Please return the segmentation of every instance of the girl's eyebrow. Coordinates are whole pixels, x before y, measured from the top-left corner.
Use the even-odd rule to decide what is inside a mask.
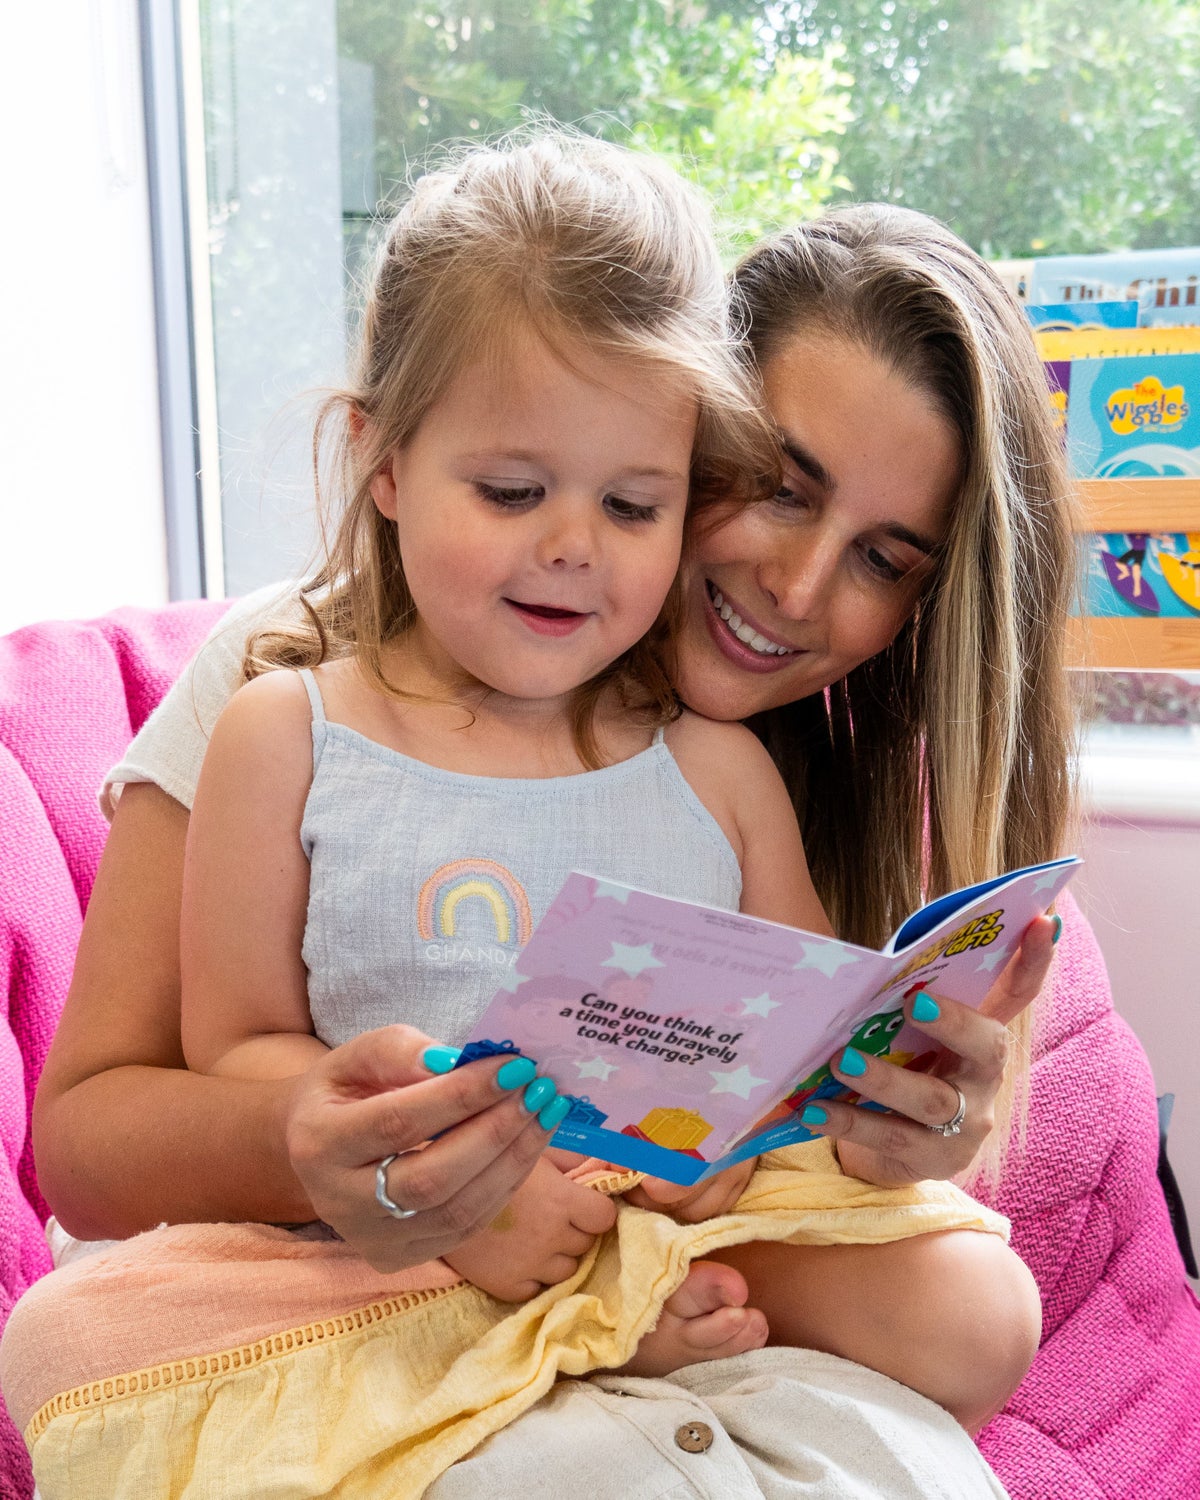
[[[528,450],[503,450],[502,449],[465,454],[465,461],[469,463],[482,463],[490,461],[506,461],[534,463],[544,463],[544,456]],[[621,474],[623,478],[660,478],[677,482],[686,482],[690,476],[684,471],[648,465],[644,467],[632,466]]]
[[[780,439],[782,450],[796,467],[829,494],[835,493],[838,483],[815,455],[796,440],[782,433]],[[886,536],[901,542],[930,557],[937,555],[943,549],[940,542],[916,532],[899,522],[886,522],[880,527]]]

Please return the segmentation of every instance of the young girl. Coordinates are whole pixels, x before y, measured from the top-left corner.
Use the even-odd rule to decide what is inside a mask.
[[[189,830],[183,917],[183,1038],[190,1067],[216,1075],[264,1078],[297,1075],[327,1048],[397,1018],[457,1045],[464,1040],[571,868],[807,927],[829,930],[807,874],[799,834],[781,779],[749,731],[679,712],[656,656],[690,505],[751,492],[744,477],[772,472],[775,448],[729,337],[722,273],[699,200],[663,166],[600,143],[546,137],[509,150],[474,150],[455,170],[425,176],[390,231],[366,315],[359,387],[335,403],[346,417],[346,508],[325,570],[309,591],[310,631],[263,632],[253,647],[252,678],[220,717],[206,756]],[[447,1258],[456,1270],[494,1296],[516,1301],[565,1278],[614,1213],[608,1202],[544,1161],[514,1199],[504,1227],[478,1234]],[[765,1338],[762,1319],[740,1319],[733,1343],[715,1338],[729,1318],[689,1331],[717,1355]],[[569,1108],[548,1079],[529,1082],[525,1103],[551,1129]],[[713,1212],[732,1204],[750,1174],[741,1168],[705,1200]],[[431,901],[451,886],[454,916],[434,925]],[[497,890],[509,903],[500,922],[486,898]]]
[[[745,728],[679,711],[658,659],[689,510],[755,495],[753,476],[772,474],[776,449],[730,339],[721,270],[699,202],[665,167],[598,142],[546,137],[510,149],[472,151],[455,170],[426,176],[390,230],[366,314],[358,388],[331,405],[347,419],[343,477],[347,503],[325,569],[306,591],[309,628],[264,629],[251,644],[247,683],[219,719],[207,753],[189,825],[182,932],[183,1038],[190,1067],[212,1074],[260,1079],[300,1074],[327,1048],[398,1018],[456,1045],[463,1041],[571,868],[822,932],[830,930],[812,887],[789,798],[765,751]],[[543,1160],[496,1223],[444,1257],[458,1273],[501,1300],[522,1300],[566,1278],[614,1214],[607,1200]],[[632,1367],[654,1373],[761,1345],[768,1329],[734,1268],[708,1264],[694,1270]],[[748,1163],[703,1189],[704,1216],[729,1210],[753,1171]],[[529,1082],[525,1104],[551,1129],[568,1109],[547,1079]],[[408,1166],[408,1205],[431,1190]],[[379,1202],[394,1205],[383,1166]],[[775,652],[750,632],[749,650]]]

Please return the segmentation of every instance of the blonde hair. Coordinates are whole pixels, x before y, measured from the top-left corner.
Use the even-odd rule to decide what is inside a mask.
[[[247,678],[271,667],[313,665],[332,655],[355,654],[379,690],[401,697],[384,673],[380,647],[404,632],[415,615],[394,527],[373,504],[370,482],[389,456],[410,441],[425,416],[467,364],[480,359],[500,364],[515,335],[532,333],[568,363],[577,350],[636,363],[696,400],[699,415],[691,466],[691,509],[718,499],[758,494],[775,466],[774,441],[741,358],[706,202],[662,161],[579,133],[541,129],[470,149],[420,178],[385,234],[366,301],[354,382],[322,404],[313,441],[319,501],[323,453],[333,462],[333,514],[322,504],[324,558],[300,591],[309,619],[299,628],[274,621],[249,641],[244,669]],[[592,725],[595,704],[606,687],[616,688],[619,701],[659,724],[679,711],[658,654],[677,600],[671,599],[654,631],[576,693],[572,723],[585,764],[599,763]]]
[[[1066,616],[1076,577],[1071,488],[1060,436],[1054,427],[1042,369],[1023,313],[987,265],[943,225],[912,211],[872,204],[834,210],[753,250],[736,269],[733,283],[750,319],[749,341],[760,367],[796,335],[827,334],[868,351],[931,400],[959,436],[962,478],[944,546],[916,611],[890,647],[820,694],[759,716],[755,727],[783,772],[796,805],[813,880],[839,935],[875,947],[923,900],[1059,853],[1073,812],[1073,718],[1063,658]],[[1028,1011],[1010,1029],[1018,1062],[998,1103],[997,1148],[981,1166],[985,1177],[997,1175],[1013,1115],[1022,1124],[1030,1024]]]

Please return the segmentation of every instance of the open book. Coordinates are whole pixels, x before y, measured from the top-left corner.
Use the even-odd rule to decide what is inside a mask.
[[[937,899],[908,919],[880,952],[733,912],[672,899],[576,872],[569,876],[465,1046],[459,1065],[499,1053],[526,1055],[574,1101],[553,1139],[555,1145],[683,1184],[695,1183],[746,1157],[813,1137],[799,1117],[806,1104],[825,1098],[855,1098],[831,1075],[828,1064],[847,1044],[900,1065],[927,1068],[939,1054],[935,1043],[903,1019],[901,1000],[916,987],[933,989],[971,1006],[980,1004],[1031,920],[1050,905],[1081,862],[1071,857],[1005,875]]]

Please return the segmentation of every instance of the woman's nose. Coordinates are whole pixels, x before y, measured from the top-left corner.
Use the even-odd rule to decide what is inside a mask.
[[[764,564],[760,574],[760,583],[781,615],[790,620],[800,621],[817,618],[825,607],[837,572],[840,550],[829,541],[811,535],[807,537],[793,537]]]

